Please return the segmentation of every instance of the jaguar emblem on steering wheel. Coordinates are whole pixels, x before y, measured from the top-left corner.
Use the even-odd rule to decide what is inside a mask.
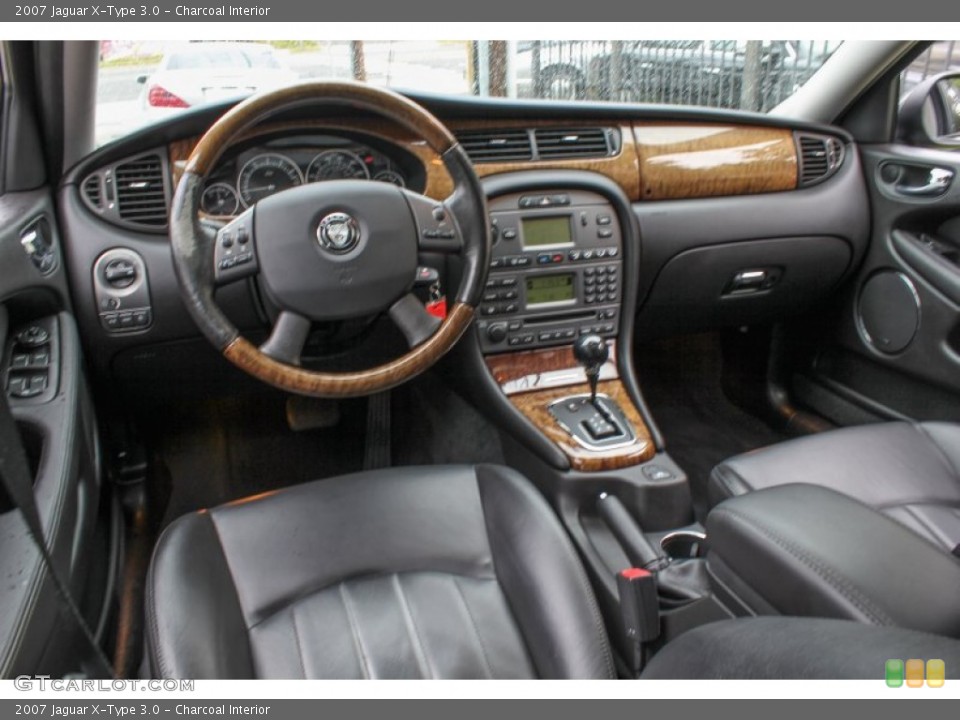
[[[360,240],[360,229],[356,220],[347,213],[337,212],[325,216],[321,221],[317,229],[317,238],[320,245],[325,250],[338,254],[344,254],[356,247]]]

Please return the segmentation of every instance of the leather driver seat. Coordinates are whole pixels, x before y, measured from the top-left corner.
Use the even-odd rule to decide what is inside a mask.
[[[481,466],[401,468],[363,473],[315,482],[184,516],[169,526],[158,542],[147,581],[147,653],[154,678],[613,678],[615,671],[602,620],[583,569],[564,530],[543,498],[523,477],[505,467]]]
[[[714,469],[709,480],[708,494],[711,507],[729,497],[754,490],[795,483],[821,485],[855,498],[899,522],[949,553],[960,545],[960,425],[936,422],[918,423],[890,422],[841,429],[788,441],[728,459]]]

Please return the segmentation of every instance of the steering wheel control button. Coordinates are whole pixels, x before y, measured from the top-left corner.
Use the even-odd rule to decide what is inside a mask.
[[[218,231],[215,247],[215,278],[220,285],[238,280],[257,272],[255,255],[251,238],[252,210],[248,210]]]
[[[347,213],[337,212],[324,216],[317,227],[316,236],[321,248],[329,252],[340,255],[348,253],[359,245],[361,237],[360,226],[355,218]]]
[[[96,261],[93,272],[95,293],[101,326],[110,333],[132,332],[149,328],[151,315],[147,273],[145,263],[139,254],[126,248],[114,248],[103,253]],[[143,312],[148,321],[140,323],[125,318],[132,318],[135,312]]]

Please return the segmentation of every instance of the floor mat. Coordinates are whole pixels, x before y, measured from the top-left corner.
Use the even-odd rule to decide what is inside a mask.
[[[367,415],[367,399],[340,400],[338,424],[324,429],[291,431],[286,418],[286,394],[265,390],[163,409],[161,422],[150,422],[145,432],[155,463],[162,466],[170,490],[161,526],[186,513],[287,486],[359,471],[363,469]],[[496,430],[474,409],[429,373],[391,392],[391,465],[504,462]]]
[[[731,403],[721,389],[722,358],[719,335],[703,334],[643,343],[634,354],[639,382],[654,419],[664,436],[667,451],[689,475],[696,517],[702,521],[706,510],[706,481],[713,467],[730,456],[784,440],[788,437]]]

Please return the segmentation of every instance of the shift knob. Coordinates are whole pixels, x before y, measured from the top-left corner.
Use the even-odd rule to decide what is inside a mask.
[[[599,336],[591,334],[582,336],[574,343],[573,348],[574,357],[584,368],[591,392],[591,401],[595,400],[600,369],[609,357],[609,350],[606,340]]]

